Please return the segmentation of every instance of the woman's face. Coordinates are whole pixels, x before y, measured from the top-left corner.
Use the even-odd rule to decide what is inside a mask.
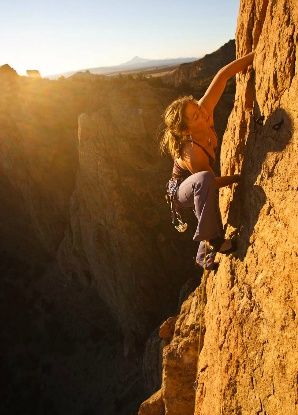
[[[202,121],[202,113],[199,108],[198,101],[191,101],[186,104],[184,111],[184,120],[187,127],[186,131],[186,134],[193,134],[200,130],[201,129]]]

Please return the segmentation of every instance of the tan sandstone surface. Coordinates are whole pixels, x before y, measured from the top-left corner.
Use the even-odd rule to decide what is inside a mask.
[[[294,415],[298,413],[297,378],[297,286],[298,270],[297,251],[298,221],[297,200],[298,164],[297,160],[298,118],[297,106],[298,84],[297,46],[298,42],[298,3],[293,1],[245,0],[240,3],[236,43],[238,57],[255,49],[253,69],[238,75],[235,102],[224,137],[221,152],[221,174],[242,173],[242,182],[239,186],[221,190],[220,205],[227,234],[237,234],[239,247],[235,255],[220,258],[220,266],[216,273],[210,272],[200,285],[183,304],[175,325],[173,336],[163,348],[163,371],[161,389],[154,397],[155,404],[150,405],[150,397],[140,408],[139,414],[162,415],[222,415],[238,414],[245,415]],[[203,332],[203,350],[198,342]],[[206,292],[202,295],[205,286]]]

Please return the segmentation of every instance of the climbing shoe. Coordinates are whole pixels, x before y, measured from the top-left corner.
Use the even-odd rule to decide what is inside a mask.
[[[199,245],[199,246],[196,258],[196,266],[202,267],[203,268],[207,270],[217,270],[219,264],[215,261],[215,259],[216,251],[208,245],[205,241],[201,241]]]
[[[221,253],[227,255],[237,250],[237,243],[235,238],[227,239],[221,238],[217,238],[215,239],[209,241],[209,242],[212,247],[213,251]]]
[[[237,250],[237,245],[235,237],[231,239],[217,238],[218,239],[210,240],[209,243],[201,240],[198,250],[196,258],[196,265],[203,268],[207,270],[218,270],[219,263],[215,261],[215,257],[217,252],[222,254],[227,255]]]
[[[237,249],[237,243],[236,239],[225,239],[218,252],[223,254],[227,255],[231,253],[236,251]]]

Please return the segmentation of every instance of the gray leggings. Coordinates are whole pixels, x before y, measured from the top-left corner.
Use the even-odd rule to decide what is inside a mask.
[[[193,210],[198,220],[198,224],[193,239],[195,241],[201,241],[213,239],[219,237],[223,237],[224,233],[218,202],[218,191],[215,184],[214,174],[208,171],[202,171],[191,175],[181,183],[178,189],[175,202],[178,209],[191,207]],[[205,246],[203,242],[200,243],[197,255],[197,261],[199,261]]]

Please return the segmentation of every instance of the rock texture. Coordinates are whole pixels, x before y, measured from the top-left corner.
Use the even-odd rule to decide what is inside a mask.
[[[221,174],[242,173],[242,183],[237,187],[223,189],[220,196],[221,208],[227,234],[238,234],[239,247],[235,256],[221,257],[218,271],[209,273],[206,282],[206,301],[200,300],[200,289],[196,290],[183,305],[175,326],[175,332],[170,344],[164,347],[163,358],[162,398],[166,415],[194,414],[199,415],[219,415],[223,414],[262,415],[296,414],[298,410],[297,383],[297,271],[298,267],[297,254],[297,200],[298,166],[297,160],[298,122],[297,104],[298,88],[298,67],[297,56],[298,34],[298,4],[292,1],[241,0],[237,29],[237,56],[241,56],[255,49],[255,58],[252,70],[237,75],[237,83],[235,104],[224,136],[221,153]],[[202,330],[202,317],[198,311],[205,302],[203,348],[197,347],[198,337]],[[147,405],[147,414],[159,414],[154,409],[150,412]]]
[[[143,402],[139,410],[139,415],[153,415],[151,414],[158,415],[164,415],[165,411],[164,407],[164,403],[161,390],[159,390],[153,394],[147,401]]]
[[[180,285],[185,276],[182,271],[184,255],[177,255],[177,249],[171,242],[174,231],[169,224],[169,212],[164,199],[164,190],[172,163],[165,163],[159,156],[155,137],[156,131],[152,131],[152,125],[158,126],[163,107],[162,96],[145,82],[140,81],[137,89],[134,82],[128,82],[122,88],[114,89],[106,99],[105,105],[93,114],[82,114],[79,119],[79,169],[77,177],[76,189],[72,197],[70,214],[71,222],[59,250],[59,263],[64,273],[70,277],[94,285],[100,296],[118,320],[125,337],[125,355],[136,351],[150,332],[160,322],[161,314],[165,316],[172,312],[176,304]],[[186,235],[181,235],[183,240],[188,239]],[[174,257],[172,264],[167,260]],[[172,276],[169,284],[169,272]]]

